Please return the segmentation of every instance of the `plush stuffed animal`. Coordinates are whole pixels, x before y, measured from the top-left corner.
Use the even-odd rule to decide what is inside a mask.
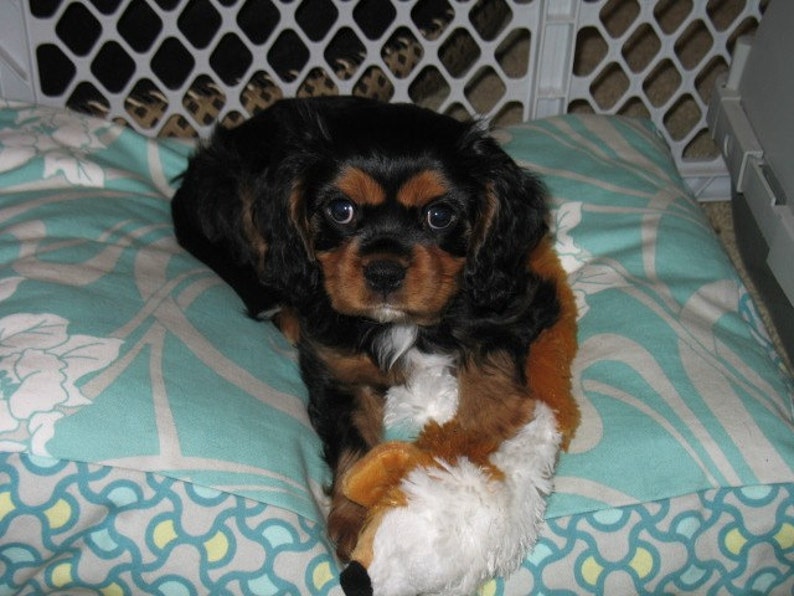
[[[515,571],[537,540],[560,448],[566,449],[579,421],[579,409],[571,394],[570,367],[576,351],[576,310],[574,298],[551,242],[546,240],[532,253],[529,266],[539,276],[554,281],[561,308],[557,321],[532,342],[522,378],[503,374],[508,365],[494,360],[483,362],[473,360],[458,367],[444,358],[408,353],[405,357],[414,359],[411,375],[406,385],[392,388],[387,395],[384,424],[396,438],[377,446],[353,467],[342,481],[345,496],[368,509],[367,520],[341,581],[347,595],[471,594],[488,579]],[[497,439],[506,428],[515,429],[505,440]],[[478,416],[471,417],[471,408],[479,408]]]

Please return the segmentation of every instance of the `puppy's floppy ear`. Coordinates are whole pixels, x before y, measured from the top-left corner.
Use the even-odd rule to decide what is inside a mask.
[[[237,291],[253,315],[284,301],[285,296],[310,292],[309,286],[315,283],[311,264],[310,245],[299,174],[306,159],[290,148],[290,122],[295,112],[287,101],[261,113],[233,130],[218,129],[209,142],[201,147],[191,159],[172,202],[172,214],[178,241],[197,257],[209,265]]]
[[[526,290],[528,254],[548,232],[546,191],[540,180],[521,168],[484,132],[476,128],[471,131],[468,143],[471,168],[480,185],[478,215],[464,273],[465,284],[476,307],[486,310],[501,310],[514,296]]]

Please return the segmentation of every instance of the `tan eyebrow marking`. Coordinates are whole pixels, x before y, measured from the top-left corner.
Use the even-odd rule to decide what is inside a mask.
[[[386,199],[386,194],[382,186],[368,174],[360,169],[355,167],[349,166],[344,169],[335,181],[336,187],[357,204],[362,205],[377,205],[385,203]]]
[[[401,187],[398,192],[397,198],[400,203],[408,207],[422,207],[432,200],[446,194],[449,190],[449,185],[441,173],[435,170],[424,170],[408,179]]]

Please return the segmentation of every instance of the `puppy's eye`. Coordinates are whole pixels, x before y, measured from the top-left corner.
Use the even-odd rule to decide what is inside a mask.
[[[325,211],[329,218],[334,222],[341,225],[345,225],[351,223],[355,216],[356,209],[354,204],[350,201],[346,199],[336,199],[327,204]]]
[[[429,227],[434,230],[442,230],[450,226],[453,222],[455,218],[455,214],[451,207],[442,203],[440,204],[435,204],[428,207],[425,213],[426,222]]]

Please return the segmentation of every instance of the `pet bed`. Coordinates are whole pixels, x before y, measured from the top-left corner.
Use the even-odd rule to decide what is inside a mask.
[[[112,123],[65,111],[3,102],[0,111],[0,586],[0,594],[88,591],[107,594],[159,593],[339,594],[338,569],[323,529],[324,484],[330,479],[304,409],[306,398],[292,348],[271,325],[250,320],[232,289],[176,245],[168,212],[175,177],[184,167],[192,146],[183,142],[149,139]],[[562,456],[542,538],[518,572],[483,586],[482,594],[575,593],[789,593],[794,587],[794,431],[791,386],[757,316],[754,305],[678,173],[664,141],[647,121],[608,116],[552,116],[497,133],[515,159],[543,176],[554,199],[553,226],[579,304],[581,349],[573,373],[584,422],[568,453]]]

